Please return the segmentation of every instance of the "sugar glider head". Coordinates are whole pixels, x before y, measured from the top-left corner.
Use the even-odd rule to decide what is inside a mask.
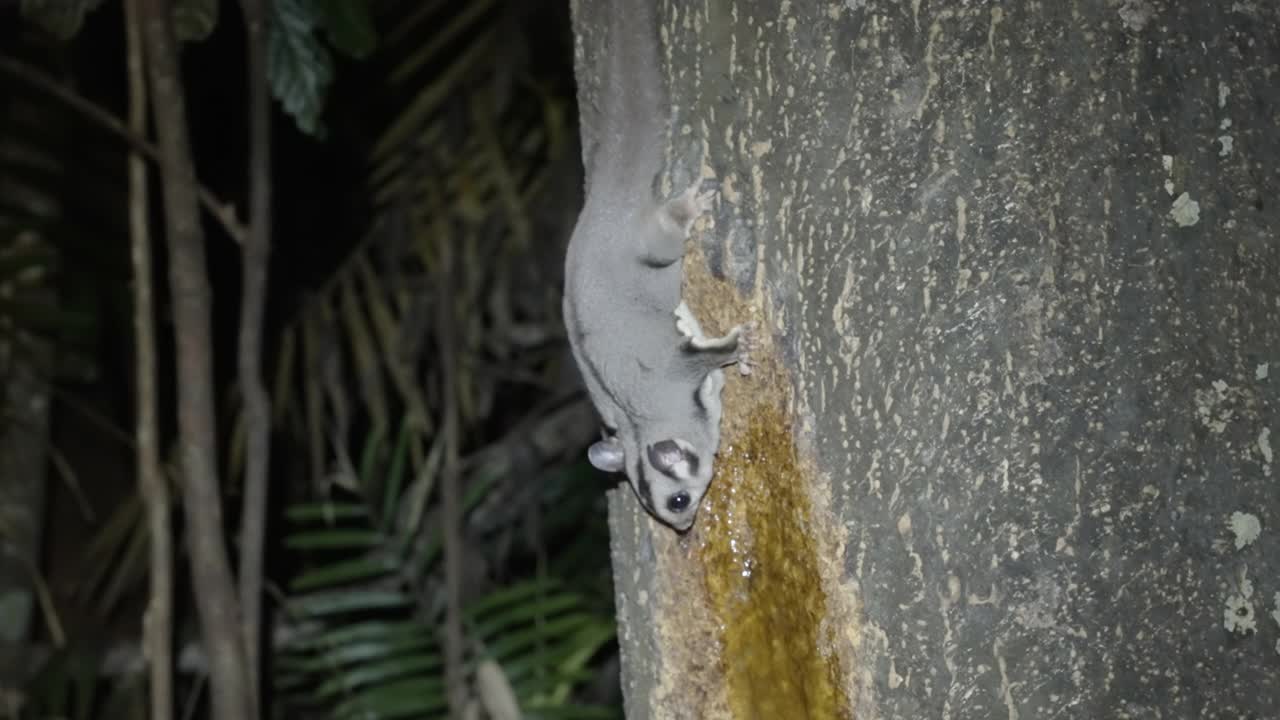
[[[712,449],[708,452],[699,452],[694,443],[705,438],[663,438],[648,442],[625,443],[615,435],[598,441],[589,449],[588,456],[593,466],[605,472],[625,472],[641,503],[652,515],[675,530],[683,532],[692,526],[699,506],[711,480],[715,443],[703,445]]]
[[[723,371],[716,369],[707,374],[692,392],[662,395],[657,403],[667,410],[643,416],[637,413],[623,413],[618,427],[607,427],[605,437],[590,447],[588,455],[593,466],[604,472],[624,472],[641,503],[649,513],[665,524],[680,532],[690,529],[713,474],[713,464],[719,444],[722,409],[720,395],[725,381]]]

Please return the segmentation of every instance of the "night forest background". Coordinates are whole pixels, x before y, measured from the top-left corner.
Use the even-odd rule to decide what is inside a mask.
[[[580,203],[581,177],[567,2],[268,0],[264,73],[270,92],[268,275],[261,333],[260,378],[270,409],[260,641],[262,718],[435,718],[467,705],[487,717],[507,717],[515,702],[523,718],[621,717],[604,492],[612,482],[589,469],[582,451],[597,429],[567,354],[559,318],[563,248]],[[0,388],[6,388],[0,424],[0,490],[8,494],[0,539],[10,553],[0,574],[0,592],[30,599],[5,615],[0,666],[4,718],[148,718],[148,670],[141,645],[151,566],[147,495],[139,492],[137,284],[130,256],[130,209],[144,208],[154,302],[159,463],[173,542],[173,717],[211,717],[208,650],[196,618],[184,494],[175,339],[185,330],[170,288],[171,261],[155,122],[141,135],[124,127],[130,100],[123,0],[0,1]],[[202,200],[200,219],[210,289],[216,462],[225,550],[233,574],[243,571],[247,460],[256,454],[252,413],[245,413],[243,323],[245,250],[253,241],[249,50],[241,2],[173,2],[190,146]],[[129,189],[130,154],[147,161],[146,206]],[[48,397],[47,413],[15,405],[23,397]]]

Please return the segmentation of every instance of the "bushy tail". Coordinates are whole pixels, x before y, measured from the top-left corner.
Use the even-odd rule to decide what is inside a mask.
[[[605,55],[606,74],[600,78],[600,91],[603,99],[600,133],[595,165],[597,170],[609,171],[616,168],[603,168],[601,163],[618,163],[617,170],[649,175],[642,180],[649,184],[660,163],[669,109],[661,67],[657,6],[660,0],[602,0],[607,7],[608,21]]]

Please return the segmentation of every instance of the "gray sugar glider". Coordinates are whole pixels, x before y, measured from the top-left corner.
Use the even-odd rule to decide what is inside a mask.
[[[707,338],[681,298],[682,264],[685,241],[695,220],[707,210],[713,193],[701,193],[698,182],[670,201],[660,202],[654,197],[653,183],[662,165],[669,108],[660,70],[655,0],[612,0],[609,4],[607,71],[603,74],[602,107],[593,145],[584,126],[584,147],[588,147],[586,200],[567,251],[563,314],[572,350],[590,397],[603,422],[603,437],[588,450],[591,465],[606,472],[624,472],[643,506],[660,521],[681,532],[690,528],[710,480],[719,440],[724,367],[737,362],[742,373],[748,374],[749,325],[739,325],[721,338]]]

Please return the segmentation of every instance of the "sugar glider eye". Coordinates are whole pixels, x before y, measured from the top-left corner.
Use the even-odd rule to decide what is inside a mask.
[[[667,509],[673,513],[680,513],[687,509],[690,503],[691,499],[688,493],[682,491],[669,496],[667,503]]]

